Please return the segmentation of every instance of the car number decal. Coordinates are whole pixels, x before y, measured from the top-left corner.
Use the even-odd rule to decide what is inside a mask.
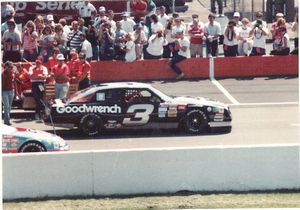
[[[150,116],[154,109],[154,106],[150,104],[136,104],[138,105],[133,105],[128,108],[127,113],[135,113],[134,117],[130,118],[125,118],[124,117],[123,124],[128,125],[142,125],[148,123]]]

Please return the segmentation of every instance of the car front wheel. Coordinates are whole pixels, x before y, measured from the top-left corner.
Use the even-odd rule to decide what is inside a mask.
[[[84,134],[90,136],[94,136],[99,134],[102,126],[101,120],[99,116],[95,114],[87,114],[82,117],[79,124],[79,128],[83,133]]]
[[[185,127],[186,125],[186,130],[188,133],[195,134],[201,133],[206,131],[208,127],[208,120],[206,115],[203,111],[199,110],[192,110],[188,112],[186,116]]]
[[[40,143],[36,142],[27,142],[20,148],[19,152],[21,153],[34,152],[46,152],[46,148]]]

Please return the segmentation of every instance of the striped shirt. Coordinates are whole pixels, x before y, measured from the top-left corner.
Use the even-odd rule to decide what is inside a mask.
[[[70,48],[75,48],[77,50],[80,48],[81,44],[80,34],[82,33],[82,32],[78,30],[79,31],[73,31],[73,30],[68,34],[67,39],[70,43],[70,47],[69,45]]]

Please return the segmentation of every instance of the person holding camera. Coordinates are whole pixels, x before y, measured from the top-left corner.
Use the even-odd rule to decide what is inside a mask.
[[[23,58],[31,62],[34,62],[38,55],[38,33],[36,32],[35,25],[33,21],[28,21],[25,26],[22,34],[23,46],[24,51],[23,54]]]
[[[228,23],[227,27],[225,28],[224,37],[223,48],[225,57],[230,57],[237,56],[238,54],[238,40],[239,32],[237,26],[236,28],[236,24],[235,20],[230,20]]]
[[[51,27],[47,25],[43,30],[42,35],[40,38],[39,42],[40,52],[40,56],[44,57],[43,58],[43,62],[47,63],[50,56],[51,56],[55,41],[55,36],[53,32]]]
[[[152,34],[149,39],[148,42],[148,47],[147,47],[144,55],[144,59],[158,59],[162,58],[164,48],[162,48],[168,44],[168,43],[165,37],[164,36],[163,31],[157,31],[157,33]]]
[[[13,63],[9,61],[7,61],[4,65],[2,69],[1,80],[2,78],[2,99],[4,115],[4,124],[9,125],[11,125],[10,120],[10,114],[13,100],[15,93],[15,83],[14,85],[15,79],[15,72]]]
[[[133,38],[134,40],[133,35],[132,33],[127,33],[125,36],[126,43],[125,46],[124,51],[126,52],[125,57],[125,62],[132,62],[136,60],[135,41],[134,43]]]
[[[111,31],[111,25],[107,22],[105,21],[101,26],[101,30],[99,35],[100,55],[99,54],[100,60],[112,60],[114,57],[114,44],[115,36],[114,32]]]
[[[266,54],[266,39],[269,33],[268,29],[267,29],[266,25],[261,19],[257,19],[255,24],[251,31],[250,32],[250,36],[252,36],[254,37],[253,41],[253,45],[252,50],[250,54],[250,56],[261,56]]]
[[[88,30],[86,35],[86,39],[91,43],[92,49],[92,60],[98,61],[99,57],[99,45],[98,40],[99,34],[96,28],[91,21],[91,24],[88,25]]]
[[[4,32],[2,37],[3,51],[3,62],[9,61],[16,62],[22,61],[21,60],[21,44],[22,44],[21,40],[21,36],[20,32],[16,29],[16,24],[14,20],[15,19],[11,19],[7,21],[8,28],[9,29]]]
[[[286,27],[282,26],[281,25],[278,30],[280,34],[280,40],[278,37],[274,42],[274,50],[272,50],[270,54],[273,55],[289,55],[290,51],[289,35],[288,35]]]

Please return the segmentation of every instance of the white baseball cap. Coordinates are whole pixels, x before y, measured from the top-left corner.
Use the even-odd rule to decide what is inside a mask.
[[[65,60],[64,55],[62,54],[58,54],[56,58],[58,60]]]
[[[48,16],[47,14],[47,20],[49,21],[53,21],[54,20],[53,15],[49,14]]]
[[[240,17],[240,13],[238,12],[234,12],[233,18],[234,17]]]
[[[106,10],[104,6],[100,6],[99,8],[99,12],[105,12]]]

